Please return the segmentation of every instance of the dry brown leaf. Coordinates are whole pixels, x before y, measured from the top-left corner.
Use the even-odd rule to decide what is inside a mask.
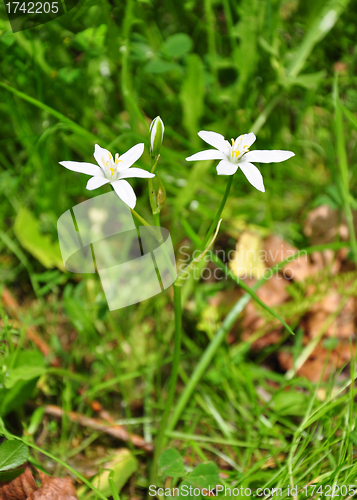
[[[351,357],[351,349],[349,343],[341,344],[331,351],[319,345],[317,347],[301,368],[298,370],[297,375],[304,377],[313,382],[318,382],[322,375],[322,380],[326,381],[337,369],[341,367],[349,361]],[[293,368],[293,358],[291,354],[287,352],[278,352],[278,359],[282,369],[287,371]],[[352,346],[352,354],[354,357],[355,350],[355,346]]]
[[[33,492],[28,496],[27,500],[78,500],[77,494],[70,477],[60,478],[50,477],[40,471],[39,473],[42,481],[42,484],[40,488]]]
[[[317,207],[310,212],[304,224],[304,233],[310,240],[311,244],[315,245],[327,243],[335,241],[338,238],[343,241],[347,241],[349,238],[349,233],[347,224],[345,218],[338,210],[330,208],[328,205],[322,205]],[[355,230],[357,230],[357,213],[353,213]]]
[[[41,487],[37,487],[33,476],[29,468],[27,466],[24,472],[19,476],[11,481],[5,482],[0,482],[0,500],[78,500],[77,494],[70,477],[60,478],[50,477],[39,470],[39,474],[42,482]]]
[[[27,466],[22,474],[11,481],[5,482],[0,482],[0,500],[26,500],[37,488],[35,481],[29,468]]]
[[[342,298],[338,293],[332,292],[326,296],[323,300],[313,305],[308,313],[305,324],[307,333],[313,338],[319,335],[323,327],[329,316],[337,311],[340,305]],[[354,337],[355,333],[356,311],[356,301],[355,297],[349,297],[346,304],[342,309],[338,316],[329,326],[323,334],[329,337],[346,338]]]
[[[298,250],[280,237],[276,235],[271,235],[264,242],[264,248],[266,255],[266,264],[268,267],[272,267],[295,254]],[[297,257],[294,261],[290,262],[283,267],[282,271],[285,277],[289,279],[293,279],[297,281],[302,281],[311,275],[311,267],[308,255],[301,251],[301,255]]]
[[[311,270],[313,275],[317,274],[317,273],[322,271],[327,268],[329,268],[330,276],[336,275],[341,269],[341,259],[336,256],[334,250],[327,249],[321,252],[313,252],[310,256],[311,262],[312,260],[311,266]]]

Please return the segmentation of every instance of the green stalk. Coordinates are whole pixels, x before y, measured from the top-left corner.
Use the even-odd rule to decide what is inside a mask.
[[[216,43],[215,41],[214,14],[212,6],[211,0],[204,0],[204,7],[206,19],[207,32],[208,42],[208,48],[210,59],[210,63],[211,69],[215,77],[215,82],[217,85],[217,69],[216,65],[217,59]]]
[[[335,127],[336,133],[337,151],[340,169],[340,179],[339,186],[345,215],[348,227],[353,257],[356,267],[357,265],[357,244],[353,218],[353,214],[351,206],[351,197],[349,187],[349,177],[348,164],[346,150],[343,127],[342,111],[338,93],[338,74],[336,71],[333,92],[333,97],[335,109]]]
[[[164,413],[161,419],[158,433],[155,442],[155,448],[150,475],[150,484],[155,484],[157,479],[157,462],[162,450],[166,443],[167,438],[166,438],[165,434],[170,413],[175,393],[180,359],[181,355],[181,340],[182,322],[181,299],[181,287],[174,284],[173,288],[174,294],[175,331],[174,334],[174,348],[172,366],[169,384],[169,390],[165,405]]]
[[[152,225],[151,225],[139,214],[133,209],[131,209],[131,212],[132,214],[142,225],[147,227],[150,232],[155,238],[159,243],[161,243],[163,238],[162,237],[161,232],[160,234],[152,228]]]
[[[208,368],[215,354],[228,333],[233,326],[238,316],[250,300],[250,296],[246,293],[235,305],[231,310],[225,319],[221,327],[216,333],[214,337],[205,351],[195,369],[178,402],[175,406],[175,410],[167,427],[167,432],[172,432],[176,425],[196,386]],[[258,283],[252,288],[256,289],[259,287]]]
[[[153,184],[153,178],[149,178],[148,182],[149,194],[150,204],[154,218],[156,226],[160,226],[159,218],[154,216],[158,216],[157,208],[157,199],[155,191]],[[158,154],[155,158],[151,156],[151,173],[154,173],[159,158]]]
[[[204,250],[206,247],[218,225],[220,218],[221,220],[221,215],[225,206],[233,181],[233,175],[229,176],[229,177],[224,195],[218,210],[213,221],[207,234],[201,246],[200,245],[200,250]]]

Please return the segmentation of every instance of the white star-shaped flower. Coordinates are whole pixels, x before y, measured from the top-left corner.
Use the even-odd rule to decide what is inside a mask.
[[[117,194],[129,207],[133,209],[136,203],[136,196],[133,189],[129,183],[124,179],[137,177],[138,178],[151,178],[156,175],[139,168],[130,168],[140,157],[143,153],[145,144],[141,143],[134,146],[121,156],[117,152],[114,159],[110,152],[96,144],[95,145],[94,157],[98,165],[84,162],[63,161],[59,163],[66,168],[73,171],[93,176],[88,182],[86,188],[89,190],[93,190],[108,183],[112,185]]]
[[[279,162],[286,160],[294,156],[294,152],[281,150],[258,150],[250,151],[249,149],[256,139],[255,133],[250,133],[239,136],[235,141],[233,138],[231,144],[220,134],[210,131],[201,131],[197,134],[207,143],[216,148],[199,152],[185,159],[188,161],[207,160],[221,160],[216,168],[218,175],[233,175],[240,168],[247,179],[257,190],[265,192],[262,175],[256,166],[250,162],[266,163]]]

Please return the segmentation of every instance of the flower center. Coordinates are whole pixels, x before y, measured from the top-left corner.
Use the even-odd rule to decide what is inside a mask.
[[[231,149],[231,155],[232,159],[234,162],[239,160],[245,153],[249,151],[249,147],[248,145],[244,145],[242,144],[244,140],[245,135],[243,135],[238,137],[236,141],[234,141],[233,137],[231,140],[232,144]]]
[[[119,155],[120,154],[116,153],[114,161],[112,155],[109,151],[108,153],[109,159],[110,160],[106,160],[103,156],[101,159],[105,176],[106,178],[110,180],[118,178],[117,177],[117,164],[123,161],[119,159]]]

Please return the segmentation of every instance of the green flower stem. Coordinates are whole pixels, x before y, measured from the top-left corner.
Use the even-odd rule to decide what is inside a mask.
[[[144,226],[148,227],[148,229],[158,242],[161,243],[163,240],[161,233],[159,233],[152,228],[152,225],[151,225],[141,216],[133,209],[131,209],[131,212],[136,219]]]
[[[213,221],[207,234],[201,246],[200,245],[200,250],[204,250],[207,246],[208,241],[209,242],[217,227],[227,200],[232,184],[234,175],[229,176],[229,177],[224,195],[218,210]]]
[[[157,211],[157,200],[156,195],[153,184],[153,180],[151,177],[148,181],[148,185],[149,193],[150,204],[152,211],[153,215],[156,215]],[[159,156],[158,154],[156,157],[151,157],[151,173],[154,173],[156,167],[158,162]],[[155,226],[161,225],[155,222]]]
[[[178,286],[182,286],[184,281],[189,277],[191,270],[193,270],[199,263],[203,258],[209,249],[213,244],[217,236],[222,219],[220,219],[217,226],[216,231],[211,240],[205,249],[201,252],[199,256],[192,260],[189,265],[186,266],[178,275],[176,279],[175,285]]]
[[[160,220],[158,214],[154,214],[154,220],[155,224],[158,228],[158,230],[155,230],[143,217],[138,214],[135,210],[131,209],[131,212],[142,225],[146,226],[155,239],[161,244],[165,242],[164,241],[160,228]],[[175,279],[177,273],[175,269],[167,252],[165,245],[162,245],[163,252],[166,263],[168,266],[171,276]]]
[[[158,433],[155,440],[155,446],[153,459],[151,467],[150,480],[150,484],[155,484],[157,479],[157,462],[162,450],[166,443],[166,438],[165,433],[167,429],[167,425],[173,401],[176,389],[179,365],[181,354],[181,340],[182,322],[181,299],[181,287],[175,284],[173,285],[174,297],[175,329],[174,336],[174,348],[171,372],[169,383],[169,390],[165,405],[164,413],[161,419]]]
[[[171,409],[175,394],[178,375],[179,364],[181,356],[181,338],[182,322],[181,299],[181,287],[174,283],[173,287],[174,297],[174,316],[175,320],[174,341],[174,348],[170,379],[169,380],[169,390],[167,398],[165,402],[165,407],[163,415],[161,419],[158,433],[155,440],[154,454],[151,466],[150,475],[150,484],[156,484],[157,480],[157,463],[162,450],[165,445],[166,441],[165,433]],[[153,214],[155,224],[159,229],[161,237],[162,238],[160,227],[160,216],[157,210],[157,204],[156,195],[153,186],[152,179],[149,179],[149,190],[150,202]],[[152,157],[151,172],[154,172],[159,158],[158,154],[154,159]],[[168,257],[165,250],[164,254]]]

